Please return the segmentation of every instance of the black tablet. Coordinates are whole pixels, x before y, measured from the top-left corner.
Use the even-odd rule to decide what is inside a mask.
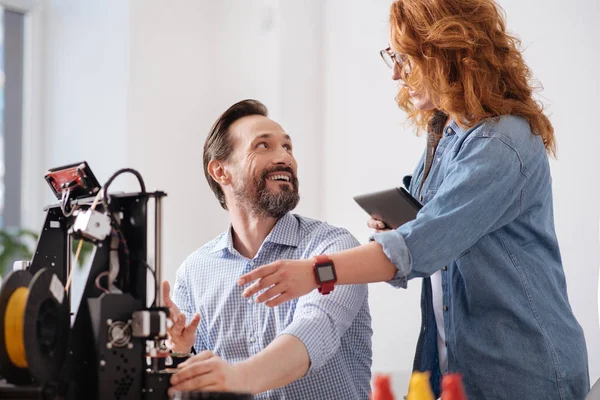
[[[422,206],[414,197],[403,188],[395,188],[367,194],[355,196],[354,199],[372,218],[379,220],[385,223],[387,228],[395,229],[407,222],[416,218],[418,212]]]

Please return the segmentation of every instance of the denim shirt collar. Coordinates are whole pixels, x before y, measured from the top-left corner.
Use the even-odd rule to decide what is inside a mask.
[[[486,121],[485,119],[471,127],[466,128],[462,127],[453,119],[444,129],[444,137],[456,134],[459,139],[469,132],[475,129]]]
[[[456,134],[459,138],[466,134],[468,130],[461,127],[457,124],[455,120],[452,120],[444,129],[443,133],[444,137],[449,136]]]

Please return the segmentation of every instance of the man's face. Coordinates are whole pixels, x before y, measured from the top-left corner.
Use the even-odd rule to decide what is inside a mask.
[[[293,156],[291,139],[284,131],[280,125],[266,117],[257,115],[242,118],[231,125],[230,130],[234,149],[232,154],[225,164],[231,175],[232,192],[238,204],[254,215],[258,216],[279,218],[295,208],[298,203],[299,198],[296,161]]]

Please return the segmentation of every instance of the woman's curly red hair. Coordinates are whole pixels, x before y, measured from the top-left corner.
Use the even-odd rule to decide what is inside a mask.
[[[411,65],[410,72],[401,71],[406,86],[400,88],[397,98],[398,104],[420,128],[425,128],[434,111],[419,111],[413,107],[407,87],[435,94],[431,97],[437,109],[444,112],[464,127],[470,127],[487,118],[510,114],[524,117],[528,120],[533,133],[541,136],[548,152],[555,154],[554,128],[548,118],[543,112],[543,106],[532,98],[531,71],[525,63],[519,50],[520,41],[506,32],[504,18],[500,8],[493,0],[398,0],[392,4],[390,16],[392,48],[408,57]]]

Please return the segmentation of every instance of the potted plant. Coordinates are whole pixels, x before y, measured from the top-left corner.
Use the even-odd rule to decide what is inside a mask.
[[[0,230],[0,279],[11,271],[15,261],[32,259],[39,236],[36,232],[26,229],[14,229],[6,228]],[[79,257],[78,265],[82,267],[85,261],[94,248],[93,244],[89,242],[84,242]],[[76,241],[72,247],[73,257],[79,241]]]
[[[14,229],[7,228],[3,229],[0,229],[0,276],[5,276],[12,268],[14,261],[23,260],[31,260],[33,253],[33,249],[39,237],[37,233],[26,229]]]

